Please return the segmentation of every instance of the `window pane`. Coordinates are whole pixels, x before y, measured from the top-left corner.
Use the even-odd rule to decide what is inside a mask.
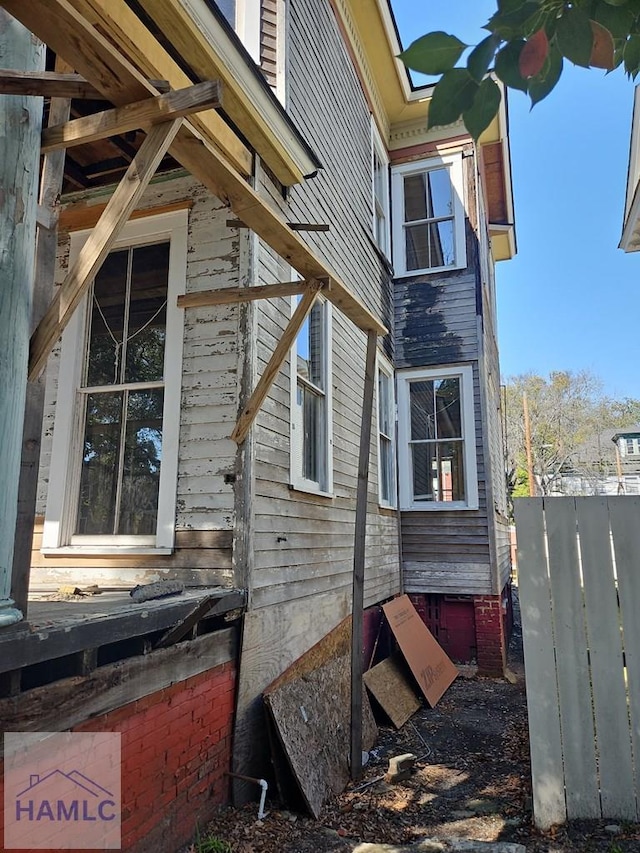
[[[392,398],[391,391],[391,377],[380,371],[378,377],[378,393],[379,415],[379,431],[389,437],[392,433],[392,421],[391,402]]]
[[[438,500],[445,502],[456,501],[465,501],[465,496],[463,462],[463,442],[443,442],[437,444],[438,454],[437,478],[439,495]]]
[[[444,266],[451,266],[455,264],[454,223],[452,219],[430,224],[428,228],[430,255],[429,267],[433,268]]]
[[[392,493],[394,480],[394,467],[393,448],[392,441],[385,436],[380,435],[380,469],[379,473],[380,481],[380,495],[382,500],[387,503],[393,503],[393,497]]]
[[[123,393],[87,394],[82,467],[76,533],[81,534],[113,534],[120,452]]]
[[[88,387],[120,383],[122,368],[121,364],[128,262],[129,252],[125,250],[110,253],[94,281],[89,336],[88,361],[86,369],[86,384]]]
[[[316,303],[307,318],[298,335],[296,343],[297,357],[297,373],[321,389],[325,391],[324,366],[324,344],[325,334],[324,327],[325,307],[324,303]]]
[[[126,365],[125,382],[144,382],[157,381],[163,378],[164,355],[166,332],[166,315],[169,255],[169,242],[137,248],[133,250],[132,272],[129,315],[126,350]]]
[[[410,382],[411,440],[435,439],[434,382],[430,380]]]
[[[404,177],[404,221],[409,222],[417,220],[423,220],[429,218],[426,203],[426,173],[415,174]]]
[[[413,480],[413,501],[430,501],[437,500],[437,487],[436,443],[419,443],[411,446],[412,454]],[[434,497],[434,488],[436,492]]]
[[[453,216],[452,188],[448,168],[430,170],[427,174],[428,178],[427,203],[428,218],[436,218]]]
[[[150,535],[155,534],[158,503],[159,485],[162,451],[162,417],[164,396],[162,388],[129,393],[125,438],[125,443],[119,519],[117,534]]]
[[[406,261],[406,267],[407,271],[413,270],[426,269],[430,268],[429,237],[429,230],[430,226],[426,224],[410,226],[405,227]]]
[[[302,477],[320,485],[324,485],[325,429],[325,398],[317,394],[300,382],[297,389],[298,403],[302,408]]]
[[[236,0],[216,0],[217,5],[220,10],[231,26],[235,28]]]
[[[434,383],[436,399],[436,420],[437,438],[447,438],[462,437],[462,429],[460,395],[460,381],[458,377],[438,380]]]

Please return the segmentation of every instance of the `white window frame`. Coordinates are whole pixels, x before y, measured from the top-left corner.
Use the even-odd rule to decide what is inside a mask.
[[[322,462],[325,474],[324,482],[317,482],[303,476],[303,435],[301,410],[297,402],[298,375],[297,370],[297,338],[291,349],[290,360],[290,486],[294,489],[327,497],[333,497],[333,460],[332,373],[332,304],[322,297],[317,297],[317,304],[321,305],[324,315],[324,359],[325,387],[323,391],[325,402],[324,421],[324,447],[320,449],[323,455]],[[295,310],[298,300],[294,296],[291,301],[291,312]]]
[[[260,64],[260,40],[261,18],[261,0],[235,0],[234,6],[235,14],[234,29],[247,51],[258,65]]]
[[[426,369],[422,368],[397,372],[398,422],[398,449],[400,509],[408,511],[476,510],[479,506],[478,499],[478,483],[474,405],[474,391],[473,368],[469,365],[430,368]],[[413,497],[413,481],[410,442],[410,400],[409,387],[411,381],[422,380],[435,380],[445,378],[460,378],[461,398],[462,435],[464,442],[464,471],[466,500],[443,502],[415,501]]]
[[[78,398],[85,352],[85,339],[88,311],[86,295],[76,310],[62,337],[56,409],[48,492],[41,552],[88,553],[104,554],[117,553],[171,553],[174,543],[177,488],[184,311],[177,306],[177,297],[185,291],[186,278],[188,210],[144,217],[128,223],[111,250],[170,240],[164,369],[163,437],[156,531],[155,536],[110,535],[94,536],[76,536],[74,532],[81,469],[82,419]],[[74,261],[91,231],[78,231],[71,235],[70,264]]]
[[[391,240],[390,221],[391,217],[389,181],[389,159],[387,150],[382,140],[373,116],[371,116],[371,162],[372,184],[372,230],[374,241],[382,253],[388,258],[390,257]],[[382,183],[382,197],[378,198],[376,191],[376,157],[380,163],[384,171]],[[381,217],[383,224],[381,238],[378,237],[378,221]]]
[[[378,485],[379,506],[393,509],[397,508],[397,502],[396,449],[397,445],[396,438],[396,408],[394,370],[388,360],[378,352],[377,357],[376,386],[376,393],[377,405],[376,409],[377,423]],[[381,475],[382,465],[382,446],[383,434],[381,428],[380,410],[382,402],[380,396],[380,374],[387,377],[389,381],[388,388],[390,393],[387,403],[390,415],[391,434],[386,437],[390,443],[392,463],[390,481],[390,498],[385,497],[382,493],[382,479]]]
[[[448,271],[465,268],[467,263],[466,254],[464,186],[462,153],[455,153],[393,166],[391,170],[392,194],[392,203],[393,265],[396,278]],[[442,266],[407,270],[404,211],[404,177],[415,175],[442,168],[446,168],[449,172],[452,188],[454,231],[454,244],[455,260],[453,264]]]

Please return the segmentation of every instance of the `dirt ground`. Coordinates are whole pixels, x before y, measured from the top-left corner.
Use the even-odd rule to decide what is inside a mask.
[[[212,837],[230,846],[213,846],[211,850],[238,853],[351,853],[360,842],[407,844],[426,838],[461,838],[480,841],[506,841],[522,843],[530,853],[640,853],[640,825],[578,820],[545,835],[532,827],[529,750],[521,636],[517,619],[508,659],[515,681],[462,676],[457,679],[433,710],[423,706],[399,731],[383,725],[361,780],[327,804],[318,821],[279,807],[279,803],[267,800],[268,817],[258,822],[256,803],[242,809],[224,808],[206,829],[201,830],[201,838]],[[411,779],[391,785],[383,779],[391,756],[412,752],[418,757]]]

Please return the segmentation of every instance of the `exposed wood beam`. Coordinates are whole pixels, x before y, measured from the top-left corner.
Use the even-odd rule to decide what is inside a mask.
[[[329,224],[313,223],[299,223],[287,222],[287,224],[293,231],[324,232],[328,232],[330,228]],[[243,228],[247,228],[250,226],[238,219],[228,219],[226,222],[227,227]]]
[[[182,119],[175,120],[152,127],[134,160],[112,196],[95,228],[82,248],[76,261],[53,300],[46,314],[33,334],[31,340],[29,368],[29,379],[37,377],[43,367],[52,348],[62,333],[77,306],[138,202],[180,127]]]
[[[37,207],[36,216],[37,227],[50,231],[57,228],[58,220],[58,210],[55,203],[50,207],[39,203]]]
[[[231,436],[236,443],[241,444],[244,440],[274,381],[289,353],[294,341],[313,307],[319,292],[327,283],[315,280],[307,283],[307,287],[271,357],[236,424]]]
[[[146,27],[124,0],[70,0],[71,4],[88,22],[101,30],[109,33],[109,37],[125,55],[130,58],[141,73],[149,77],[160,77],[168,80],[173,89],[182,89],[195,82],[190,78]],[[223,118],[213,111],[191,116],[190,123],[227,157],[240,173],[247,176],[252,173],[253,155]]]
[[[289,297],[304,293],[309,284],[306,280],[298,280],[290,282],[281,282],[273,284],[250,287],[228,288],[178,295],[177,302],[178,307],[183,308],[199,307],[235,303],[242,303],[262,299],[281,297]]]
[[[8,69],[0,69],[0,94],[7,95],[26,95],[48,97],[58,97],[68,99],[97,100],[104,100],[102,93],[80,75],[73,73],[41,72],[20,72]],[[167,92],[171,89],[167,80],[149,80],[150,84],[161,92]]]
[[[317,256],[312,248],[290,229],[280,213],[255,191],[211,142],[200,135],[189,118],[184,123],[169,152],[257,234],[297,271],[304,279],[331,278],[331,287],[326,297],[362,330],[374,330],[385,336],[387,329],[365,304],[346,286],[324,260]],[[148,82],[116,48],[77,13],[67,0],[30,0],[29,4],[18,0],[0,0],[2,5],[60,55],[71,58],[76,68],[114,103],[125,104],[157,93]]]
[[[62,124],[46,128],[42,134],[41,149],[43,153],[85,144],[164,122],[208,108],[216,108],[221,106],[221,88],[218,81],[206,81],[186,88],[95,114],[74,119]]]
[[[88,205],[86,202],[80,202],[61,209],[58,226],[62,231],[75,231],[93,228],[97,223],[106,207],[106,203]],[[190,198],[164,205],[160,205],[150,208],[145,208],[134,210],[129,217],[130,221],[136,219],[192,208],[194,203]]]

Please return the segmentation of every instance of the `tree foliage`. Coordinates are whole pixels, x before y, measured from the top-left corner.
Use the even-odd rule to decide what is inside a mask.
[[[623,429],[640,423],[640,401],[633,399],[616,400],[603,393],[601,381],[589,371],[555,371],[544,377],[531,373],[511,378],[506,385],[505,414],[509,490],[513,497],[528,493],[528,485],[523,399],[526,393],[529,413],[534,476],[537,494],[548,495],[557,490],[561,476],[569,471],[575,471],[582,446],[608,428]],[[600,472],[585,469],[581,474],[586,479],[593,478],[595,483]]]
[[[490,33],[467,54],[465,67],[457,64],[469,46],[453,35],[440,31],[427,34],[414,41],[399,57],[407,67],[421,73],[439,76],[429,109],[428,127],[451,124],[461,118],[470,134],[477,139],[498,112],[501,99],[501,89],[489,75],[490,70],[506,86],[528,94],[532,107],[551,92],[560,78],[565,60],[584,67],[594,67],[610,71],[622,65],[629,78],[635,79],[640,71],[640,0],[497,0],[497,10],[483,28]]]

